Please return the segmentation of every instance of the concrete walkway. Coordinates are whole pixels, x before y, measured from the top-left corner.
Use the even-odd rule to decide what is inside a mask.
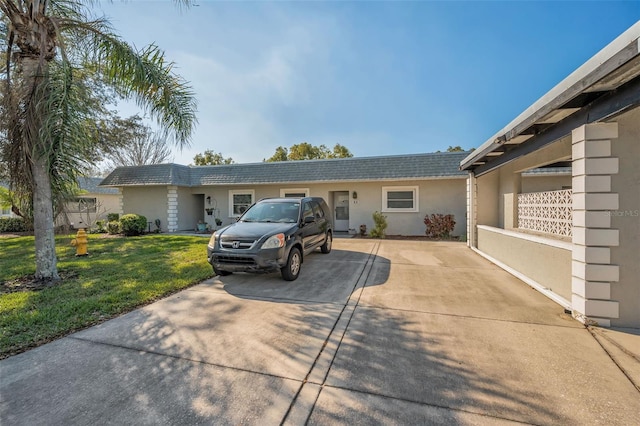
[[[263,425],[392,424],[471,424],[620,425],[637,424],[640,407],[640,393],[633,382],[640,383],[633,359],[640,337],[631,330],[588,329],[563,312],[562,308],[458,243],[339,239],[330,255],[314,254],[307,257],[298,281],[283,282],[278,274],[262,275],[239,274],[212,279],[134,312],[0,362],[0,425],[74,424],[255,424]]]

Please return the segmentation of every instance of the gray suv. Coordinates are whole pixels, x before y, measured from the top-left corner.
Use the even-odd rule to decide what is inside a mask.
[[[283,278],[289,282],[297,279],[305,256],[317,248],[323,253],[331,252],[333,226],[330,212],[324,199],[317,197],[305,197],[303,198],[271,198],[263,199],[252,205],[235,223],[217,231],[212,235],[207,247],[208,259],[215,274],[223,276],[236,272],[270,272],[280,270]]]

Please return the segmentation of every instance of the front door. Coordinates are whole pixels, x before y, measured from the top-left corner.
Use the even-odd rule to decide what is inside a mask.
[[[349,231],[349,191],[337,191],[333,193],[334,219],[334,227],[335,231]]]

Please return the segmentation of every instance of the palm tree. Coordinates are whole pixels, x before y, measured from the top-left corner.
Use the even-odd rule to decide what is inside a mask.
[[[163,53],[155,44],[138,51],[118,37],[105,19],[90,19],[91,10],[86,3],[75,0],[0,0],[0,48],[4,48],[1,57],[4,63],[0,67],[3,101],[0,111],[0,160],[9,171],[10,188],[17,196],[31,197],[33,210],[37,279],[59,280],[55,251],[53,206],[56,197],[71,192],[83,167],[83,161],[96,137],[96,128],[86,91],[87,87],[79,76],[88,71],[124,98],[132,98],[151,115],[179,147],[188,146],[195,120],[196,104],[191,88],[172,71],[173,64],[165,61]],[[182,4],[189,6],[190,0],[181,0]]]

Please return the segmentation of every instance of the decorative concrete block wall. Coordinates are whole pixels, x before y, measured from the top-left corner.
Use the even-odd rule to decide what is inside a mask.
[[[517,208],[518,214],[517,228],[522,229],[529,230],[568,237],[572,235],[572,217],[574,202],[572,198],[572,190],[560,190],[556,191],[549,191],[518,194]]]
[[[611,142],[618,137],[618,123],[595,123],[581,126],[572,131],[572,203],[573,248],[572,255],[572,308],[574,317],[585,323],[611,326],[611,318],[619,318],[619,302],[611,299],[611,288],[619,279],[619,266],[611,264],[610,247],[619,246],[619,230],[611,228],[611,211],[618,209],[618,194],[611,192],[611,175],[618,173],[618,158],[611,157]]]

